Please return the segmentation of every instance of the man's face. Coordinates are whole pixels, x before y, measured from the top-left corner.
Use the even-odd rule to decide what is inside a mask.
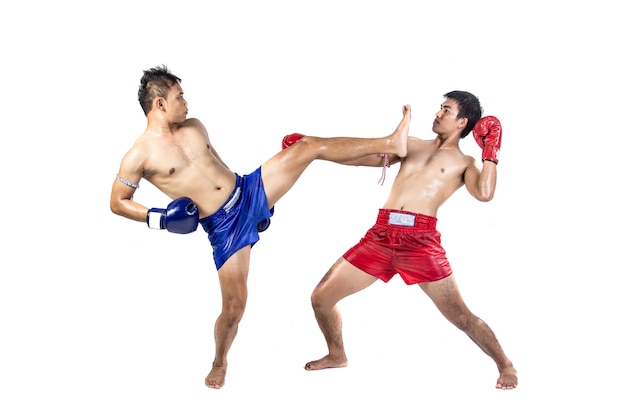
[[[436,117],[433,122],[432,131],[441,136],[448,136],[457,132],[460,133],[464,128],[467,122],[467,118],[457,119],[459,111],[458,105],[455,100],[447,99],[441,104],[440,110],[436,113]]]
[[[168,118],[173,122],[177,123],[181,123],[185,121],[187,116],[188,111],[187,107],[187,103],[183,96],[184,94],[183,90],[179,83],[175,83],[170,89],[166,100],[167,104]]]

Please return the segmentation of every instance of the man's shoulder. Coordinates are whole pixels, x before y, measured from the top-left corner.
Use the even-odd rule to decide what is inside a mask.
[[[181,127],[199,127],[203,126],[202,122],[197,118],[187,118],[181,125]]]
[[[434,141],[432,140],[426,140],[418,138],[413,136],[409,136],[408,139],[408,143],[410,147],[418,148],[428,143],[432,143]]]
[[[136,140],[128,150],[124,156],[124,160],[128,162],[130,161],[134,161],[133,164],[137,164],[141,161],[145,160],[148,156],[150,152],[150,147],[149,142],[147,139],[146,134],[143,134],[136,139]]]
[[[199,133],[203,136],[208,136],[208,133],[203,123],[199,119],[195,118],[188,118],[182,123],[178,127],[179,130],[190,130]]]

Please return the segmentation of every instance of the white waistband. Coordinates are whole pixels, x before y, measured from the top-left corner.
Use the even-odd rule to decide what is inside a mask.
[[[241,194],[241,188],[237,187],[229,201],[223,206],[223,210],[227,212],[229,212],[232,207],[236,204]]]

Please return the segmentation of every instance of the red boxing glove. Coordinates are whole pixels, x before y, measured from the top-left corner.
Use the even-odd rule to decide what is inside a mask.
[[[304,135],[297,133],[292,133],[294,134],[287,135],[283,138],[282,145],[282,149],[285,149],[291,146],[302,138]]]
[[[502,129],[500,122],[495,116],[485,116],[477,122],[473,130],[473,134],[476,141],[483,151],[482,154],[482,161],[488,160],[497,164],[501,145]]]

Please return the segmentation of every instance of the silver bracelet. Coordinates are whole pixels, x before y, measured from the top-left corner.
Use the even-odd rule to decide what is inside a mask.
[[[129,181],[122,178],[117,174],[116,175],[116,179],[122,183],[133,188],[138,189],[140,185]]]

